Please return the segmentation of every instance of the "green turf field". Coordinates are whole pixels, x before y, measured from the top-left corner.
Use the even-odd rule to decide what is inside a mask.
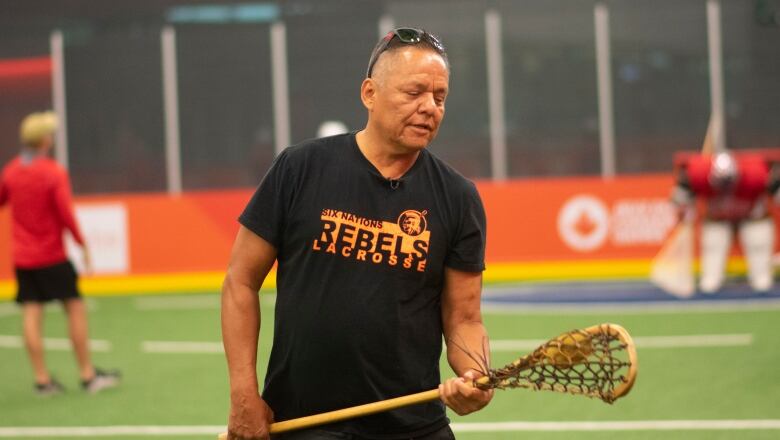
[[[627,328],[638,339],[640,367],[637,383],[630,395],[612,405],[581,397],[523,390],[498,391],[490,407],[474,415],[452,418],[459,439],[677,439],[771,439],[780,437],[780,309],[759,307],[750,311],[643,311],[635,308],[627,311],[543,312],[504,310],[484,313],[491,340],[510,346],[514,340],[547,339],[563,331],[603,322],[617,322]],[[96,365],[121,368],[125,378],[121,387],[92,397],[77,389],[76,369],[69,350],[47,350],[50,368],[69,390],[65,395],[41,399],[32,393],[32,381],[24,349],[13,345],[18,342],[20,317],[13,302],[0,304],[0,438],[35,438],[148,439],[153,438],[216,439],[214,429],[225,425],[228,406],[226,367],[220,348],[218,295],[213,294],[90,298],[91,336],[105,350],[94,353]],[[47,338],[65,338],[63,315],[54,305],[47,313]],[[696,335],[724,335],[688,347],[657,342],[661,336],[677,337]],[[28,427],[89,427],[88,431],[67,437],[48,430],[35,433],[18,429]],[[526,353],[510,349],[493,350],[493,363],[495,367]],[[273,295],[263,294],[264,329],[271,329]],[[260,372],[264,371],[271,334],[263,331]],[[173,346],[161,342],[193,342],[201,344]],[[103,436],[95,427],[113,430]],[[672,423],[676,421],[687,421],[686,428]],[[139,435],[142,429],[161,431]],[[176,436],[173,427],[180,427],[182,434]],[[173,350],[195,351],[175,354]]]

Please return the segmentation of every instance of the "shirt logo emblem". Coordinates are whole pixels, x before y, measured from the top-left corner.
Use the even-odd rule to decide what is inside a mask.
[[[406,210],[398,217],[398,225],[403,232],[408,235],[414,237],[418,236],[425,232],[427,228],[427,221],[425,217],[427,211]]]

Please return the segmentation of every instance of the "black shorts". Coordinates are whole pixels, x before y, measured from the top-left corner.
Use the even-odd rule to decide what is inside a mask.
[[[34,269],[28,269],[16,268],[15,270],[18,287],[16,303],[30,302],[48,302],[54,300],[62,300],[80,297],[77,285],[77,274],[72,264],[68,260],[57,264]]]

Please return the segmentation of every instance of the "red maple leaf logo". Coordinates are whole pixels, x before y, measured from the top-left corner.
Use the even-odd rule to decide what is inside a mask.
[[[587,236],[593,233],[598,226],[588,214],[586,211],[582,211],[577,220],[573,225],[578,234],[582,236]]]

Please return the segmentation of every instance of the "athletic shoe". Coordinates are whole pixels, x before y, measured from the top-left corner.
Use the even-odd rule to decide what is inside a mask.
[[[65,390],[62,384],[52,377],[48,383],[35,383],[35,393],[40,396],[50,396],[62,394]]]
[[[115,370],[108,371],[97,368],[95,368],[95,375],[91,379],[82,381],[82,388],[89,393],[93,394],[105,389],[116,387],[120,381],[120,375],[119,371]]]

